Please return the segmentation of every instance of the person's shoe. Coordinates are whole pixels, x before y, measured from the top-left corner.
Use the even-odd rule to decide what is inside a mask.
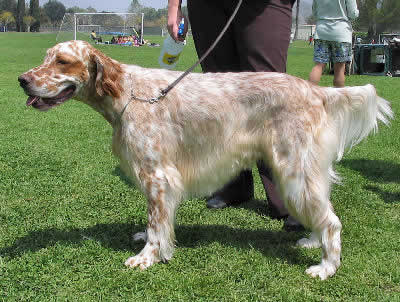
[[[281,220],[284,219],[285,219],[290,215],[286,214],[281,214],[279,210],[270,202],[269,203],[267,199],[266,204],[267,202],[268,216],[272,219]]]
[[[214,196],[213,196],[207,200],[207,206],[208,208],[217,209],[221,209],[226,207],[229,205],[221,196],[217,195],[216,195]]]
[[[288,232],[298,232],[305,231],[305,229],[303,225],[301,224],[291,216],[288,216],[285,221],[283,227],[284,230]]]
[[[214,195],[207,199],[207,206],[208,208],[219,209],[224,208],[230,206],[234,206],[253,200],[253,195],[251,191],[249,194],[241,194],[240,196],[234,197],[233,197],[228,194],[219,193]]]

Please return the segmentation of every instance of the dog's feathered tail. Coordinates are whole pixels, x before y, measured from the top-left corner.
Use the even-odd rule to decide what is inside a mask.
[[[389,124],[389,120],[393,118],[393,114],[389,102],[382,98],[376,95],[376,91],[373,85],[366,85],[364,86],[340,88],[328,88],[326,91],[326,98],[325,107],[330,120],[331,126],[335,128],[336,133],[338,139],[337,160],[341,159],[345,150],[357,144],[372,131],[377,131],[378,127],[378,120],[387,125]]]

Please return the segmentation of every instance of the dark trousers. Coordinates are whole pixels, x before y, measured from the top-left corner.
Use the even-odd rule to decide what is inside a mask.
[[[287,53],[290,41],[293,0],[244,0],[238,12],[231,25],[215,48],[201,64],[204,72],[229,72],[252,71],[263,71],[286,72]],[[191,27],[197,53],[200,58],[215,40],[231,15],[237,3],[237,0],[188,0],[188,10]],[[225,200],[230,202],[243,201],[253,198],[253,179],[251,170],[247,170],[240,173],[238,177],[227,185],[219,192]],[[267,180],[271,180],[271,174],[262,161],[256,164],[265,189],[267,192]]]

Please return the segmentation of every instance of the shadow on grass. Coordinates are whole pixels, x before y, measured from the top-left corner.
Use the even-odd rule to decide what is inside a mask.
[[[289,263],[298,264],[305,264],[310,265],[316,261],[306,256],[297,248],[295,248],[295,241],[303,236],[298,233],[289,233],[281,231],[251,230],[238,229],[219,225],[180,225],[176,226],[177,246],[181,248],[194,248],[204,246],[219,241],[222,245],[231,246],[241,249],[257,249],[267,257],[283,259]],[[144,242],[133,242],[132,235],[145,229],[145,225],[136,225],[120,223],[112,223],[110,224],[99,224],[88,228],[76,229],[58,229],[54,228],[36,231],[31,232],[25,236],[16,240],[12,246],[7,247],[0,249],[0,256],[15,258],[21,256],[25,253],[35,252],[41,249],[58,244],[69,246],[82,244],[85,240],[92,240],[98,242],[103,246],[114,250],[131,252],[136,255],[144,246]]]
[[[377,186],[367,185],[369,186],[365,186],[365,190],[366,189],[375,193],[376,194],[380,195],[383,200],[387,203],[399,203],[400,201],[400,192],[388,192],[381,189]]]
[[[304,236],[304,233],[289,233],[282,231],[254,230],[246,230],[219,225],[177,225],[175,229],[178,248],[195,248],[209,245],[215,242],[245,250],[252,249],[258,250],[267,257],[284,259],[288,263],[309,265],[315,263],[315,259],[305,256],[295,245],[296,240]],[[144,242],[135,242],[131,239],[133,234],[144,231],[146,227],[144,224],[124,223],[112,223],[108,224],[99,224],[86,228],[61,229],[52,228],[30,232],[25,236],[18,239],[10,246],[0,249],[0,256],[14,258],[19,257],[26,253],[32,253],[51,246],[58,245],[71,246],[80,245],[89,240],[100,243],[104,247],[119,251],[126,251],[136,255],[144,246]],[[267,214],[266,202],[262,200],[255,200],[242,204],[238,207],[249,209],[263,215]],[[136,187],[117,165],[112,175],[119,176],[128,186]]]
[[[118,176],[121,180],[122,181],[129,186],[136,189],[138,188],[136,186],[132,181],[123,171],[120,167],[119,164],[118,167],[117,165],[112,173],[113,176]]]
[[[360,172],[364,176],[369,179],[376,182],[384,183],[391,182],[395,182],[400,183],[400,165],[389,161],[379,160],[357,159],[345,159],[340,161],[340,165],[342,165],[349,168]]]
[[[400,183],[400,165],[392,162],[380,160],[370,160],[366,159],[346,160],[347,159],[340,161],[340,164],[351,169],[359,172],[365,177],[374,182],[379,183]],[[366,185],[365,189],[373,192],[380,195],[383,200],[387,203],[391,203],[400,202],[400,192],[388,192],[383,190],[375,185]]]

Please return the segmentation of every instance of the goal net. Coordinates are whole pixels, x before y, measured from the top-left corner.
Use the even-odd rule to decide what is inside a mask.
[[[102,43],[106,44],[111,43],[113,37],[117,40],[119,36],[123,41],[132,42],[132,37],[136,39],[135,41],[143,41],[143,23],[144,15],[135,13],[66,13],[64,16],[57,35],[56,40],[57,43],[71,40],[84,40],[93,43]]]

